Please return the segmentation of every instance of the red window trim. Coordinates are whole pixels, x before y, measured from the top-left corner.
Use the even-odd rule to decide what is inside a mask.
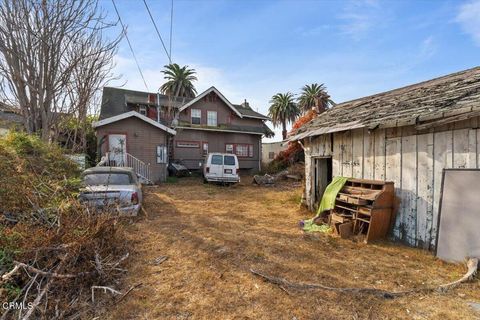
[[[226,145],[233,145],[233,154],[237,155],[238,158],[254,158],[254,144],[244,143],[225,143],[225,153],[226,151]],[[252,156],[249,155],[245,156],[239,156],[237,153],[237,145],[242,145],[247,146],[248,149],[247,150],[248,154],[250,154],[249,149],[251,145],[252,151]]]
[[[201,144],[201,142],[199,141],[194,141],[182,140],[179,140],[175,141],[175,147],[180,148],[187,148],[191,149],[200,148]],[[178,146],[178,143],[194,143],[198,145],[197,147],[190,147]]]

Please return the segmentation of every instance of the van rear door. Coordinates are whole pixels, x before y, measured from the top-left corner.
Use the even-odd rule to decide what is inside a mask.
[[[222,155],[214,154],[212,155],[211,156],[211,161],[210,165],[209,174],[210,175],[217,178],[221,178],[223,175],[223,157]]]
[[[225,155],[224,157],[223,176],[223,177],[228,178],[235,178],[237,175],[237,161],[235,156],[233,155]]]

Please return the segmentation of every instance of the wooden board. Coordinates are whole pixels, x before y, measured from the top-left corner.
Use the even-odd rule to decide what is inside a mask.
[[[417,215],[416,246],[426,249],[430,249],[430,231],[432,227],[433,209],[433,195],[432,191],[433,187],[433,138],[433,133],[427,133],[429,134],[418,135],[417,138],[418,162],[418,175],[417,198],[417,202],[416,207]]]
[[[401,185],[401,137],[397,137],[393,138],[386,139],[386,180],[395,182],[395,188],[397,197],[400,197]],[[396,238],[400,238],[401,215],[398,207],[398,203],[395,203],[394,214],[396,214],[394,226],[394,235]]]
[[[343,176],[343,168],[342,164],[343,160],[342,146],[343,140],[343,133],[333,133],[333,147],[332,168],[332,173],[333,177],[339,176]]]
[[[401,239],[411,245],[415,245],[416,231],[417,230],[416,225],[416,199],[417,177],[417,169],[416,165],[417,161],[417,153],[416,136],[402,136],[402,163],[401,170],[402,168],[401,183],[401,196],[400,213],[402,217],[401,234]]]
[[[352,172],[353,154],[352,133],[351,131],[347,131],[343,133],[343,136],[342,151],[343,157],[342,168],[343,176],[346,177],[352,177],[353,171]]]
[[[463,129],[459,130],[453,130],[453,168],[467,168],[469,159],[469,129]]]
[[[452,131],[446,131],[442,132],[434,133],[434,157],[433,170],[434,176],[433,199],[433,204],[432,227],[430,233],[430,241],[432,246],[434,246],[436,240],[438,215],[440,203],[441,183],[442,172],[444,168],[452,168],[453,161],[452,152],[453,135]]]
[[[374,162],[374,180],[385,180],[385,131],[386,130],[382,129],[375,130],[374,147],[374,155],[375,153]]]
[[[363,173],[364,153],[363,155],[364,148],[363,144],[364,142],[363,133],[363,129],[357,129],[352,131],[352,142],[353,144],[352,149],[353,153],[352,158],[353,158],[352,169],[352,177],[362,179],[363,177]]]
[[[375,136],[373,132],[371,132],[365,128],[363,132],[363,146],[364,150],[363,151],[364,155],[363,168],[363,179],[374,179],[374,138]]]

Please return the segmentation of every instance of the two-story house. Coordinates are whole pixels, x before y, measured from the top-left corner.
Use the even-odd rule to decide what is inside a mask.
[[[259,171],[261,167],[261,136],[272,136],[273,132],[264,124],[269,118],[253,110],[246,101],[239,105],[230,103],[214,86],[192,99],[180,98],[172,99],[165,95],[108,87],[104,87],[103,92],[100,119],[94,124],[99,142],[99,149],[102,156],[108,155],[107,159],[115,165],[126,165],[134,167],[142,175],[154,182],[165,180],[167,174],[166,169],[169,162],[180,163],[192,170],[199,170],[203,165],[205,155],[211,152],[223,152],[237,154],[242,171],[251,173]]]

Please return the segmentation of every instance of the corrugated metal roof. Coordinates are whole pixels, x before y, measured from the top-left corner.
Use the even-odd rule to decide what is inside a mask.
[[[410,125],[417,125],[417,129],[423,129],[441,119],[446,119],[441,123],[457,121],[459,116],[466,118],[477,116],[480,111],[480,67],[473,68],[412,85],[373,95],[341,103],[323,113],[299,129],[289,140],[299,140],[309,136],[313,136],[364,127],[373,129],[378,127],[383,128]]]

